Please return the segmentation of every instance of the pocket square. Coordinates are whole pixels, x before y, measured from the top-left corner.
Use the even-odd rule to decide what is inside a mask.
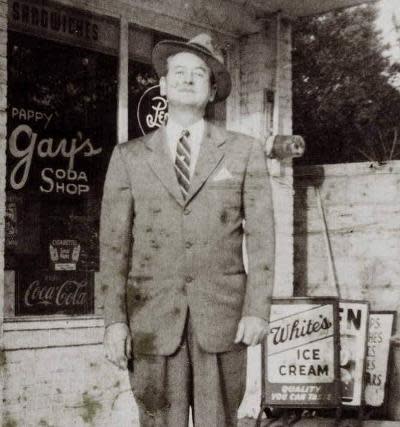
[[[233,177],[232,175],[226,167],[222,167],[214,177],[213,180],[214,182],[217,181],[229,179]]]

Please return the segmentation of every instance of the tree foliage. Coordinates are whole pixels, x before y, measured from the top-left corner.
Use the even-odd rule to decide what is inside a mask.
[[[294,133],[304,136],[307,146],[306,154],[298,163],[305,164],[340,163],[371,160],[382,161],[400,158],[400,91],[390,83],[399,71],[399,64],[391,64],[386,54],[388,46],[383,44],[380,33],[375,27],[376,7],[371,5],[364,5],[346,10],[331,12],[322,16],[300,19],[294,23],[293,40],[294,45],[293,58],[293,111]]]

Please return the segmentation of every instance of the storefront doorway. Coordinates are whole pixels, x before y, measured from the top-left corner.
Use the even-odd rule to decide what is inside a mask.
[[[108,17],[103,17],[48,1],[43,1],[40,7],[30,0],[12,2],[9,9],[7,115],[7,184],[5,258],[5,319],[12,321],[39,317],[102,316],[102,305],[100,295],[95,283],[96,273],[99,269],[99,223],[103,183],[112,149],[117,142],[119,105],[120,101],[119,80],[127,80],[128,121],[126,125],[129,140],[158,129],[167,116],[167,102],[159,95],[158,78],[151,64],[151,50],[157,42],[171,36],[129,24],[127,39],[129,62],[126,76],[120,73],[120,23]],[[225,104],[210,108],[207,118],[225,123]]]

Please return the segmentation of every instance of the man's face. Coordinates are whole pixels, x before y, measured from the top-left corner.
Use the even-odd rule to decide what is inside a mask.
[[[197,109],[202,110],[206,107],[207,103],[213,101],[215,94],[215,89],[211,84],[211,71],[205,62],[198,56],[189,52],[181,52],[168,58],[168,71],[166,76],[160,78],[160,89],[161,95],[166,96],[170,106],[185,106]]]

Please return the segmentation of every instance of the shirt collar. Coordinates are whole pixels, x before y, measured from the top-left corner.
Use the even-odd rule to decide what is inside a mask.
[[[204,130],[205,126],[205,122],[203,118],[199,120],[190,126],[185,128],[180,124],[174,121],[169,118],[166,126],[166,130],[168,139],[175,140],[179,139],[181,135],[183,130],[186,129],[189,131],[191,136],[199,135],[203,135]]]

